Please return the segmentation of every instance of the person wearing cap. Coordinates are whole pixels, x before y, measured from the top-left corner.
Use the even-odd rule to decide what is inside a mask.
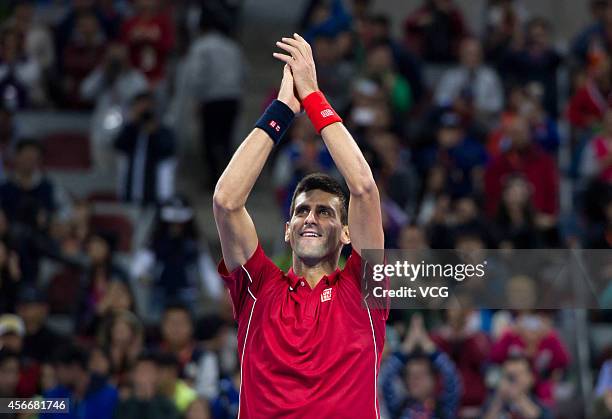
[[[222,286],[212,260],[207,250],[200,241],[194,210],[186,198],[176,196],[161,205],[158,211],[152,234],[147,247],[138,251],[132,263],[131,274],[134,279],[142,279],[147,278],[152,281],[153,287],[147,312],[157,317],[167,302],[178,300],[195,310],[202,290],[209,298],[218,299],[222,296]]]
[[[0,316],[0,349],[5,348],[18,353],[22,352],[23,346],[23,338],[25,334],[25,326],[23,320],[18,316],[14,314],[5,314]]]
[[[25,348],[24,340],[26,329],[24,322],[19,316],[12,314],[0,315],[0,349],[8,350],[14,352],[19,358],[19,378],[15,389],[16,393],[19,397],[31,397],[36,394],[37,389],[40,377],[40,364],[35,360],[25,354]]]

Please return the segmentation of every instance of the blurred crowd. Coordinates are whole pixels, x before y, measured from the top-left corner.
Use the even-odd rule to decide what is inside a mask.
[[[0,397],[68,397],[74,403],[70,418],[236,418],[240,377],[233,312],[215,267],[216,237],[204,238],[191,201],[177,191],[178,146],[186,140],[199,144],[202,173],[195,173],[200,188],[211,191],[234,150],[237,124],[244,106],[247,65],[240,37],[242,2],[225,0],[21,0],[0,2]],[[590,23],[561,44],[554,21],[529,13],[528,1],[488,0],[480,29],[470,27],[462,10],[454,0],[421,0],[405,17],[378,13],[375,0],[308,0],[296,28],[312,44],[320,86],[366,155],[381,193],[386,249],[610,249],[612,245],[612,0],[589,0]],[[572,310],[537,310],[537,300],[523,310],[485,310],[467,302],[447,310],[393,311],[388,324],[388,337],[379,378],[381,416],[388,419],[461,418],[583,418],[585,409],[593,419],[612,418],[612,334],[610,310],[590,310],[586,317],[587,332],[601,329],[600,338],[587,342],[587,358],[579,351]],[[112,169],[118,178],[116,191],[77,197],[49,171],[51,156],[58,160],[77,155],[76,139],[28,136],[19,116],[38,113],[91,115],[87,137],[95,169]],[[274,154],[269,174],[280,217],[287,219],[292,192],[302,176],[319,170],[340,177],[327,150],[308,120],[299,116]],[[100,215],[101,204],[137,209],[133,227],[125,223],[126,213]],[[511,281],[527,298],[536,278],[523,273]],[[275,260],[284,270],[290,265],[289,250],[274,242]],[[612,285],[601,291],[604,305],[612,305]],[[149,219],[141,241],[135,246],[130,239]]]

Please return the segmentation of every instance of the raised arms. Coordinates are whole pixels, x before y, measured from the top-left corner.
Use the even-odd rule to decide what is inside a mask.
[[[337,122],[326,126],[321,130],[322,137],[335,163],[346,182],[350,192],[350,199],[348,216],[350,237],[353,248],[360,253],[362,249],[382,249],[384,245],[384,239],[379,192],[374,180],[371,170],[357,144],[341,122]],[[289,54],[275,53],[274,57],[284,62],[290,67],[299,98],[302,102],[310,95],[318,91],[315,65],[310,45],[298,34],[294,34],[294,38],[282,38],[282,42],[277,42],[277,46]]]
[[[245,207],[247,199],[255,183],[261,172],[274,144],[270,136],[263,129],[255,128],[246,138],[236,151],[227,167],[217,182],[213,198],[213,207],[215,220],[220,239],[224,261],[227,269],[231,271],[245,263],[257,248],[258,238],[254,224]],[[293,92],[293,78],[289,68],[285,66],[278,99],[287,105],[295,113],[299,111],[300,106]]]

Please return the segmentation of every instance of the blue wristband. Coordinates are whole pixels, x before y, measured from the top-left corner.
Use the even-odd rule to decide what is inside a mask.
[[[287,130],[290,126],[295,116],[293,111],[284,103],[278,100],[274,100],[267,108],[257,122],[256,121],[255,127],[262,129],[271,137],[275,144],[278,144]]]

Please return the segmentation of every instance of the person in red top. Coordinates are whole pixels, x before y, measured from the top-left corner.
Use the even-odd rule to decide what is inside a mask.
[[[532,202],[538,214],[539,225],[544,228],[555,224],[558,210],[558,187],[559,175],[555,160],[533,142],[528,123],[524,117],[517,116],[507,127],[508,149],[490,162],[485,172],[486,211],[490,216],[494,216],[498,208],[502,193],[503,185],[510,174],[521,174],[527,179],[533,190]]]
[[[173,22],[169,13],[160,11],[159,0],[136,0],[136,7],[137,13],[123,24],[121,31],[121,40],[129,47],[130,58],[134,67],[143,72],[151,83],[155,84],[164,77],[167,58],[174,45],[175,37]]]
[[[608,184],[612,184],[612,109],[608,109],[605,114],[603,121],[602,132],[591,140],[592,153],[597,163],[595,169],[599,180]]]
[[[271,104],[238,149],[217,183],[213,199],[213,207],[223,255],[219,270],[230,293],[238,326],[238,354],[241,366],[240,400],[238,418],[347,418],[376,419],[380,418],[376,384],[384,342],[387,308],[374,306],[367,296],[362,297],[360,285],[363,249],[383,249],[384,243],[379,193],[370,168],[357,145],[319,89],[311,47],[301,36],[294,34],[293,38],[284,38],[276,45],[288,53],[274,53],[276,58],[286,63],[278,99]],[[254,224],[245,208],[246,200],[273,148],[300,109],[300,101],[323,140],[347,184],[350,194],[350,204],[337,182],[325,174],[310,174],[298,184],[291,207],[290,219],[285,226],[285,241],[292,247],[292,268],[285,274],[266,256],[259,242]],[[343,270],[337,268],[342,247],[352,244],[352,252]]]
[[[568,104],[567,111],[567,118],[574,129],[591,129],[600,122],[607,108],[612,105],[612,87],[610,81],[611,68],[610,57],[602,53],[601,56],[590,65],[587,77],[571,98]]]

